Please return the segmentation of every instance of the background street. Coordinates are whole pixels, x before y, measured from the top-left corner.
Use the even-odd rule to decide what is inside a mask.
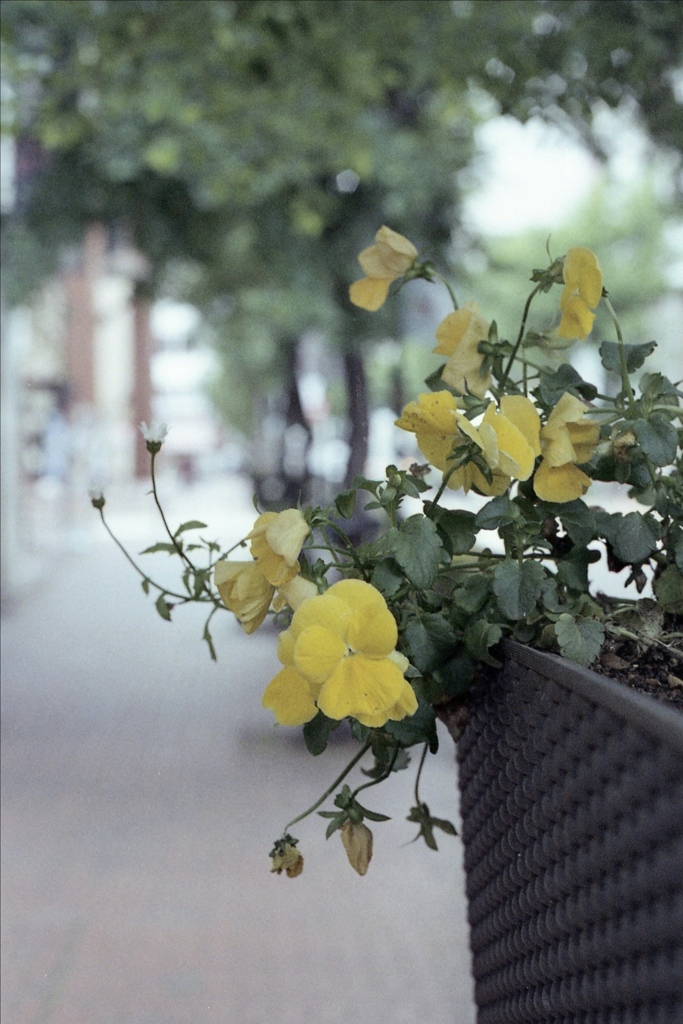
[[[368,806],[392,815],[392,821],[374,826],[375,856],[364,879],[350,869],[338,836],[324,841],[324,821],[314,816],[294,828],[306,861],[303,876],[293,880],[269,874],[269,849],[285,823],[317,799],[354,751],[342,736],[317,760],[307,755],[299,731],[277,727],[259,702],[263,687],[278,668],[272,628],[247,638],[229,614],[214,617],[218,664],[212,663],[200,638],[204,620],[192,608],[178,611],[172,624],[162,621],[86,503],[67,539],[54,508],[46,510],[39,572],[3,616],[3,958],[2,1017],[6,1024],[321,1024],[363,1019],[378,1024],[471,1024],[473,1018],[460,840],[443,836],[438,855],[411,841],[415,828],[404,820],[412,799],[413,767],[366,796]],[[238,540],[255,518],[244,483],[224,478],[218,485],[178,494],[168,503],[170,520],[203,518],[223,540]],[[134,553],[162,537],[141,487],[107,494],[110,521]],[[440,752],[428,762],[422,795],[435,814],[458,821],[453,743],[444,732]],[[168,575],[174,580],[170,558],[146,555]]]

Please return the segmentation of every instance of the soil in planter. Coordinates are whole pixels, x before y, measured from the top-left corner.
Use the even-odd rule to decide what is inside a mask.
[[[683,712],[683,648],[673,649],[653,644],[648,645],[629,639],[609,638],[598,659],[590,668],[595,671],[650,695]]]

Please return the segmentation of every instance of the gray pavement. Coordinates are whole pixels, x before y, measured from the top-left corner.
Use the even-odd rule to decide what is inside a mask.
[[[200,639],[202,620],[190,608],[169,625],[158,617],[123,558],[98,530],[95,512],[69,534],[69,550],[46,542],[41,571],[23,598],[3,617],[3,956],[2,1019],[5,1024],[333,1024],[357,1019],[382,1024],[473,1024],[460,840],[444,837],[438,854],[410,841],[415,828],[404,820],[413,793],[410,769],[366,797],[368,805],[392,815],[392,821],[374,826],[375,856],[364,879],[351,870],[337,835],[325,842],[323,819],[312,817],[295,828],[306,863],[303,875],[293,880],[269,874],[269,849],[286,821],[312,803],[353,752],[343,737],[317,760],[305,753],[299,731],[277,727],[260,705],[261,690],[278,668],[273,630],[246,637],[227,613],[215,626],[218,664],[211,663]],[[255,518],[243,486],[226,481],[208,489],[172,496],[171,519],[203,518],[236,540]],[[453,742],[443,733],[440,753],[428,762],[423,796],[436,814],[458,820]],[[135,551],[162,537],[138,499],[125,490],[108,495],[112,522]]]

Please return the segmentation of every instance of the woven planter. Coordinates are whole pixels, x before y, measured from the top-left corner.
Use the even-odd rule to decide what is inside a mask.
[[[468,724],[458,744],[462,820],[478,1024],[683,1024],[683,716],[650,698],[562,659],[508,643],[505,665],[494,682],[475,694]]]

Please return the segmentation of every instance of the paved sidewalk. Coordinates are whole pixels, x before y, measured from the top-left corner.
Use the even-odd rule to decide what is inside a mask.
[[[32,592],[3,619],[3,960],[2,1017],[4,1024],[334,1024],[358,1019],[379,1024],[473,1024],[460,841],[444,836],[438,855],[410,841],[415,828],[404,821],[411,800],[413,773],[400,773],[366,802],[392,815],[392,821],[375,826],[375,856],[364,879],[350,869],[338,837],[324,841],[324,822],[315,816],[296,827],[307,866],[295,881],[269,874],[268,851],[285,822],[314,801],[353,752],[343,738],[317,760],[304,751],[299,731],[273,727],[271,715],[260,707],[261,690],[278,667],[272,630],[246,637],[230,616],[214,617],[218,664],[211,663],[200,640],[203,620],[188,608],[171,625],[161,620],[118,551],[98,532],[95,512],[80,554],[54,552]],[[215,524],[229,512],[234,541],[254,518],[243,491],[227,482],[211,490],[175,496],[169,510],[173,522],[196,517]],[[441,751],[428,764],[423,795],[437,815],[457,818],[453,744],[444,733]],[[138,505],[123,513],[112,506],[111,519],[135,552],[162,536]]]

